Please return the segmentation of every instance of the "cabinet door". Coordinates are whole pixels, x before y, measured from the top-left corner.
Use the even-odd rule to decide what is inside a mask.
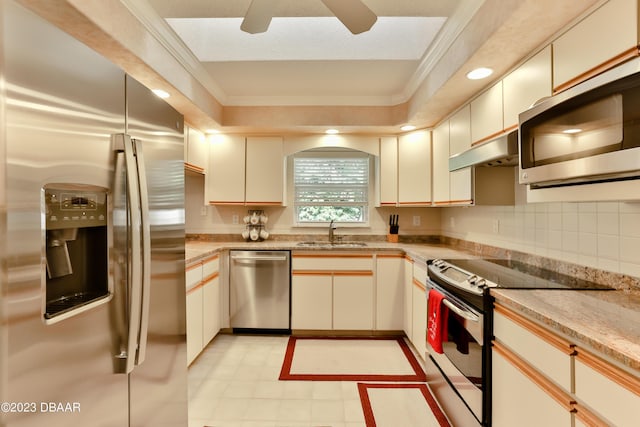
[[[578,354],[575,360],[575,394],[579,401],[598,411],[600,415],[610,421],[612,425],[621,426],[638,425],[638,411],[640,407],[640,377],[613,366],[601,358],[593,356],[578,347]]]
[[[629,55],[637,55],[638,33],[638,19],[637,0],[610,0],[565,33],[553,42],[553,73],[554,91],[563,90],[578,83],[601,69],[605,69],[615,64],[616,60],[624,60]]]
[[[474,144],[491,138],[502,132],[504,128],[503,121],[503,94],[502,81],[500,81],[471,102],[470,106],[471,112],[471,140]]]
[[[411,340],[413,328],[413,302],[412,304],[413,296],[413,262],[410,258],[405,258],[404,269],[403,293],[404,299],[404,311],[403,328],[406,336]]]
[[[400,205],[429,205],[431,202],[431,133],[428,131],[419,131],[399,136],[398,145],[398,201]]]
[[[292,329],[307,329],[328,330],[332,329],[332,278],[331,273],[323,274],[320,273],[316,274],[292,274]]]
[[[247,204],[260,205],[281,205],[283,201],[284,163],[283,141],[282,137],[248,137],[246,143],[246,192],[245,199]]]
[[[545,97],[551,96],[552,92],[552,86],[551,77],[552,73],[551,60],[551,47],[548,46],[508,75],[503,80],[504,114],[504,125],[505,129],[515,129],[518,124],[518,115],[528,109],[536,102]]]
[[[449,121],[447,120],[436,127],[433,131],[433,186],[433,200],[436,205],[443,204],[448,204],[450,200],[450,185],[449,158],[450,154],[449,139]]]
[[[376,330],[398,331],[403,330],[404,292],[404,259],[401,254],[395,255],[377,255],[376,280]]]
[[[203,321],[203,348],[216,336],[220,329],[220,293],[219,276],[216,274],[209,277],[203,286]]]
[[[520,369],[515,366],[500,353],[493,349],[492,357],[492,427],[510,427],[514,426],[527,427],[551,426],[558,427],[564,426],[569,427],[573,424],[570,410],[559,403],[541,387],[529,379]]]
[[[373,330],[374,307],[373,300],[373,274],[358,274],[350,273],[342,275],[337,272],[333,278],[333,329],[340,330]]]
[[[186,323],[187,345],[187,360],[189,365],[198,355],[203,347],[203,291],[201,286],[199,286],[187,292],[186,301]]]
[[[379,172],[380,204],[383,206],[396,206],[398,199],[398,144],[397,137],[382,137],[380,140],[380,147]]]
[[[207,169],[209,153],[206,136],[201,132],[190,127],[185,127],[185,141],[186,139],[185,148],[186,153],[185,160],[185,166],[189,169],[193,171],[205,174]]]
[[[413,314],[412,341],[419,355],[424,358],[426,351],[427,310],[426,299],[426,293],[425,289],[414,285],[413,290]]]
[[[221,135],[217,135],[211,139],[209,146],[209,165],[208,172],[205,177],[205,204],[244,204],[245,196],[245,138],[240,136]]]
[[[468,104],[450,118],[450,131],[449,135],[450,147],[450,156],[468,150],[471,146],[471,126],[470,107]],[[452,203],[459,204],[472,204],[472,185],[471,166],[457,171],[451,172],[449,177],[450,181],[450,199]]]

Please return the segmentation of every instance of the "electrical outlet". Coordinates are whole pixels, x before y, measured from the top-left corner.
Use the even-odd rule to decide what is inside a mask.
[[[413,218],[413,226],[417,227],[420,226],[421,222],[421,217],[418,215],[414,215]]]
[[[493,233],[497,234],[498,232],[499,234],[499,228],[500,224],[499,223],[499,219],[493,219],[492,224]]]
[[[208,211],[207,206],[202,206],[201,209],[201,213],[200,211],[201,216],[206,216]]]
[[[233,214],[232,217],[232,224],[236,225],[239,224],[239,215],[237,214]]]

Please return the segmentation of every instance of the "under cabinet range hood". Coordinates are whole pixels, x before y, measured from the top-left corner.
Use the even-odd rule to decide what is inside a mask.
[[[471,166],[517,166],[518,162],[518,131],[514,130],[487,142],[480,144],[474,146],[468,150],[454,155],[449,158],[449,171],[451,172]]]

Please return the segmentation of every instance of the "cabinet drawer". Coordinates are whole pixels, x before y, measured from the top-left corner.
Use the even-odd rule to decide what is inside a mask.
[[[294,255],[292,259],[292,270],[311,270],[334,271],[346,270],[355,271],[364,270],[369,271],[373,270],[373,256],[370,254],[345,254],[341,255],[333,255],[329,256],[317,255]]]
[[[211,257],[204,260],[203,263],[202,277],[206,279],[210,276],[219,271],[219,255],[215,255]]]
[[[520,357],[562,388],[568,391],[572,390],[571,377],[571,355],[574,351],[572,344],[549,332],[533,322],[511,311],[500,306],[496,306],[494,313],[494,333],[496,340],[505,345]]]
[[[413,278],[417,281],[423,285],[426,285],[427,281],[427,277],[428,275],[427,270],[419,267],[415,264],[414,263],[413,272]]]
[[[200,263],[193,264],[187,267],[186,268],[185,276],[186,286],[187,291],[189,291],[197,286],[202,280],[203,276],[203,272],[202,263],[198,262]]]
[[[600,415],[615,425],[623,426],[638,425],[638,408],[640,408],[640,379],[579,348],[575,360],[575,394],[579,401],[583,402],[588,406],[597,410]]]

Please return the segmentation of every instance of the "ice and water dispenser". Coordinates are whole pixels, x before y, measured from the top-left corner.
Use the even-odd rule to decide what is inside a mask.
[[[44,315],[45,321],[61,320],[74,312],[110,296],[109,271],[109,252],[107,190],[101,187],[71,184],[45,185],[44,192],[45,201],[44,207],[46,219],[46,305]]]

